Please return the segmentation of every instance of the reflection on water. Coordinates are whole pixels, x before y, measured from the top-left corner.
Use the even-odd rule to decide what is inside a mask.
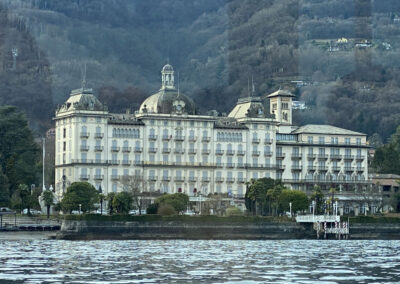
[[[0,282],[15,283],[166,283],[196,283],[201,281],[205,283],[286,283],[290,282],[303,283],[341,283],[345,282],[368,283],[400,283],[400,241],[312,241],[308,240],[284,241],[189,241],[180,240],[160,241],[101,241],[79,242],[48,240],[5,241],[0,239]]]

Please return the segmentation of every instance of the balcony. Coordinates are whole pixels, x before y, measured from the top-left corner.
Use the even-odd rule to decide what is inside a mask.
[[[190,149],[189,148],[188,153],[193,155],[197,153],[197,149]]]
[[[119,165],[120,163],[120,161],[118,160],[109,160],[109,164],[112,165]]]
[[[365,167],[359,166],[358,166],[354,169],[359,172],[364,172],[365,171]]]
[[[157,152],[157,148],[149,148],[148,151],[148,153],[156,153]]]
[[[331,154],[330,157],[331,160],[341,160],[342,159],[342,155],[338,154]]]
[[[318,171],[324,171],[324,172],[328,171],[328,167],[326,166],[318,166]]]
[[[202,149],[202,154],[205,155],[209,155],[210,154],[210,150],[208,149]]]
[[[100,133],[96,132],[94,136],[95,136],[96,139],[102,139],[104,137],[104,133]]]
[[[210,182],[210,178],[208,177],[202,177],[201,181],[204,182]]]
[[[328,155],[326,154],[318,154],[318,159],[323,160],[324,160],[328,159]]]
[[[85,145],[81,145],[80,148],[81,151],[89,151],[89,146]]]
[[[260,143],[260,139],[256,138],[253,138],[252,141],[253,144],[259,144]]]
[[[142,148],[140,147],[135,147],[134,150],[135,153],[141,153],[142,152]]]
[[[245,168],[245,164],[243,163],[238,163],[237,166],[239,168]]]
[[[149,140],[154,140],[152,141],[157,140],[157,135],[152,134],[151,133],[148,137]]]
[[[185,152],[185,150],[183,149],[175,149],[174,152],[176,154],[184,154]]]
[[[277,164],[276,166],[277,170],[283,171],[284,169],[285,171],[285,165]]]
[[[99,152],[103,151],[104,147],[102,146],[95,146],[94,149],[95,152]]]
[[[273,143],[273,139],[269,138],[265,138],[264,143],[265,144],[272,144]]]
[[[211,137],[204,137],[203,135],[202,140],[202,142],[209,142],[211,139]]]
[[[189,136],[188,140],[190,141],[188,142],[193,142],[197,141],[197,137],[195,136]]]
[[[365,159],[365,156],[363,155],[356,155],[356,160],[361,160],[361,161]]]
[[[169,176],[162,176],[162,181],[170,181],[171,179],[171,177]]]
[[[235,182],[235,178],[231,177],[228,177],[226,181],[228,183],[234,183]]]
[[[223,163],[217,163],[216,166],[218,168],[223,168]]]
[[[189,175],[188,181],[191,182],[196,182],[197,181],[197,177],[192,176],[190,177]]]
[[[80,180],[89,180],[90,179],[90,175],[85,174],[81,174],[80,176]]]
[[[111,179],[112,181],[116,181],[120,180],[120,176],[118,175],[111,175]]]
[[[169,148],[162,148],[162,153],[170,153],[171,149]]]
[[[252,151],[252,156],[259,156],[260,155],[260,151]]]
[[[346,172],[353,172],[354,171],[354,167],[349,166],[345,166],[344,169]]]
[[[332,166],[332,171],[337,172],[338,172],[342,169],[338,166]]]
[[[157,180],[156,176],[149,176],[148,179],[150,181],[156,181]]]
[[[177,141],[184,141],[185,137],[186,136],[179,135],[177,136],[175,136],[174,140]]]
[[[292,165],[292,169],[291,167],[292,171],[301,171],[302,170],[302,166],[300,165]]]
[[[94,180],[103,180],[104,179],[104,175],[94,175]]]
[[[284,159],[285,157],[285,153],[279,152],[277,152],[276,155],[276,159]]]
[[[131,163],[131,161],[127,160],[122,160],[122,165],[129,166]]]
[[[264,151],[264,156],[267,157],[271,157],[273,155],[272,151]]]
[[[309,171],[316,171],[316,167],[314,166],[308,166],[307,169]]]
[[[169,135],[163,135],[162,138],[163,141],[169,141],[171,138],[171,136]]]
[[[354,158],[354,156],[352,155],[344,155],[344,160],[353,160]]]
[[[243,150],[237,150],[237,155],[240,156],[244,156],[245,155],[245,151]]]
[[[222,177],[216,177],[215,180],[217,183],[223,183],[224,182],[224,178]]]
[[[243,177],[239,177],[238,179],[237,177],[237,182],[240,183],[245,183],[245,179]]]
[[[235,167],[235,163],[227,163],[226,166],[228,168],[234,168]]]
[[[182,177],[174,177],[174,181],[177,182],[184,182],[185,178],[181,176]]]
[[[216,155],[223,155],[224,154],[224,150],[217,149],[216,151]]]
[[[294,159],[301,159],[302,158],[302,154],[298,153],[292,153],[291,158]]]
[[[128,153],[132,151],[130,150],[133,148],[129,147],[122,147],[122,152]]]
[[[312,160],[316,158],[316,154],[307,154],[307,159]]]
[[[233,150],[227,150],[226,155],[230,155],[231,156],[235,154],[235,151]]]
[[[119,152],[120,151],[120,147],[116,146],[112,146],[111,149],[112,152]]]
[[[89,138],[89,136],[90,136],[88,132],[81,132],[80,134],[80,138]]]

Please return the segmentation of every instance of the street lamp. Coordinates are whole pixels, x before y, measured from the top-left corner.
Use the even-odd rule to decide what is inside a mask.
[[[289,202],[290,216],[291,218],[292,216],[292,202]]]
[[[79,214],[81,214],[82,213],[81,208],[81,206],[83,205],[79,204]]]
[[[98,190],[100,197],[101,212],[101,216],[102,215],[103,207],[103,198],[101,185],[100,184]]]
[[[312,201],[313,215],[313,220],[315,215],[315,211],[316,201],[315,200]]]

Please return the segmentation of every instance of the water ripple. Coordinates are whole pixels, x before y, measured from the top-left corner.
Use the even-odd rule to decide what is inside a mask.
[[[0,240],[0,280],[30,283],[163,283],[186,283],[190,282],[219,283],[264,283],[268,282],[281,283],[371,283],[396,283],[400,282],[400,241],[311,241],[307,240],[263,241],[191,241],[187,240],[151,241],[93,241],[89,242],[79,241],[74,242],[53,240],[11,241]]]

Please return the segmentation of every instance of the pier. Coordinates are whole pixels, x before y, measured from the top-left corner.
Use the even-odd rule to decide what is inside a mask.
[[[325,240],[331,236],[335,236],[336,239],[347,239],[350,237],[349,222],[341,221],[341,217],[337,215],[302,215],[296,217],[296,223],[313,223],[313,228],[316,232],[317,238],[318,240],[322,234]]]

